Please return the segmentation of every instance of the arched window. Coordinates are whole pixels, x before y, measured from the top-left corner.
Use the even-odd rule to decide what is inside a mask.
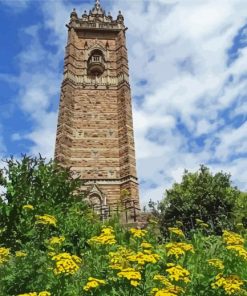
[[[102,75],[105,69],[105,64],[104,66],[105,61],[104,60],[104,56],[101,50],[97,49],[96,49],[92,51],[88,60],[88,73],[90,76],[94,76],[98,77],[98,76]]]

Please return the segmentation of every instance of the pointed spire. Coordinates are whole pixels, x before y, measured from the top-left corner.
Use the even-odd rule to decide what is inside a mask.
[[[100,0],[95,0],[95,6],[98,11],[100,8]]]
[[[121,23],[125,22],[124,21],[124,18],[120,10],[119,13],[117,17],[117,21]]]
[[[72,18],[70,19],[77,19],[78,18],[77,13],[75,7],[71,13],[70,17]]]
[[[104,11],[101,6],[100,1],[101,0],[95,0],[95,4],[93,9],[92,10],[92,14],[95,15],[103,15],[105,14]]]

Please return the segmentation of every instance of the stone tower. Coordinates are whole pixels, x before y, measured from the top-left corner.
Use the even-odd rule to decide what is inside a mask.
[[[139,203],[139,196],[138,189],[133,131],[131,96],[129,81],[129,72],[125,33],[127,29],[124,24],[124,18],[120,11],[115,21],[110,14],[106,15],[101,6],[100,1],[96,0],[93,8],[89,13],[85,11],[80,18],[74,10],[71,14],[70,22],[67,26],[68,30],[68,40],[66,48],[64,64],[64,76],[61,88],[61,93],[56,141],[55,158],[61,165],[69,167],[79,175],[82,181],[82,189],[86,191],[87,197],[92,204],[111,205],[120,202],[123,197],[123,192],[129,192],[129,198]]]

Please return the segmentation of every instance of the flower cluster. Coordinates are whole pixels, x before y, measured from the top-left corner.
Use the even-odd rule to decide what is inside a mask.
[[[8,262],[9,253],[10,255],[10,250],[9,248],[1,247],[0,248],[0,264],[2,264],[6,262],[7,260]]]
[[[223,238],[224,242],[228,245],[242,245],[244,242],[244,240],[239,234],[225,230],[223,232]]]
[[[137,252],[127,257],[127,258],[129,261],[130,262],[135,262],[140,265],[144,265],[148,263],[152,263],[153,264],[157,263],[157,262],[160,258],[160,256],[156,254],[150,252],[149,254],[146,254],[142,252]]]
[[[49,244],[52,245],[60,245],[64,242],[65,238],[64,236],[59,236],[61,237],[51,237],[49,240]]]
[[[243,259],[247,261],[247,252],[244,247],[244,240],[239,234],[232,232],[226,231],[226,229],[223,233],[223,239],[227,246],[226,245],[226,249],[232,251],[237,255]]]
[[[27,255],[27,253],[22,251],[16,251],[15,254],[16,257],[26,257]]]
[[[142,242],[141,245],[142,248],[145,249],[152,249],[153,248],[152,244],[151,244],[147,242]]]
[[[214,289],[223,288],[227,296],[228,295],[237,295],[235,294],[241,292],[242,289],[241,288],[244,284],[244,282],[237,276],[236,275],[224,276],[222,274],[218,274],[216,277],[216,281],[212,284],[212,288]]]
[[[95,236],[88,240],[89,245],[90,244],[103,245],[112,245],[116,243],[116,241],[113,229],[112,227],[102,227],[101,234],[99,236]]]
[[[92,289],[98,288],[99,286],[104,285],[106,284],[105,280],[102,280],[91,277],[89,277],[88,280],[87,284],[83,287],[83,290],[88,291]]]
[[[243,245],[230,245],[232,246],[227,246],[226,249],[232,251],[237,255],[243,259],[247,261],[247,252],[244,247]]]
[[[41,292],[37,293],[39,292],[33,292],[21,294],[17,295],[19,296],[51,296],[51,293],[47,291],[43,291]]]
[[[152,290],[152,294],[153,292],[154,296],[175,296],[179,295],[179,294],[184,292],[183,289],[177,286],[173,285],[169,286],[168,287],[159,289],[160,288],[153,288]]]
[[[141,238],[145,236],[147,233],[147,232],[148,231],[139,229],[133,228],[132,229],[131,227],[130,232],[133,236],[133,237],[137,238]]]
[[[168,274],[168,279],[169,279],[176,282],[181,281],[185,283],[191,282],[190,281],[189,277],[190,273],[187,269],[184,268],[180,265],[176,265],[172,263],[168,263],[167,266],[170,267],[166,269],[166,270]]]
[[[224,269],[224,265],[222,260],[215,258],[213,259],[211,259],[207,260],[208,264],[219,269]]]
[[[180,237],[184,238],[185,236],[183,232],[180,228],[174,227],[169,227],[168,229],[171,234],[175,234]]]
[[[125,278],[131,282],[129,283],[133,286],[135,286],[139,285],[139,281],[141,280],[141,273],[133,268],[126,268],[117,273],[117,276],[121,278]]]
[[[157,281],[162,284],[162,287],[160,288],[153,288],[152,290],[152,294],[153,292],[154,296],[175,296],[183,292],[183,289],[171,283],[167,277],[159,274],[154,276],[154,281]]]
[[[35,216],[37,220],[36,223],[36,224],[40,224],[49,225],[56,226],[57,222],[56,218],[54,216],[46,214],[42,215],[37,215]]]
[[[167,250],[167,256],[174,256],[178,259],[181,255],[185,255],[185,253],[189,251],[194,252],[193,246],[191,244],[179,242],[175,243],[172,242],[168,243],[165,246]]]
[[[171,285],[170,281],[169,280],[166,276],[158,274],[156,274],[153,279],[156,281],[160,282],[161,283],[165,286],[167,286]]]
[[[125,247],[120,246],[116,252],[109,252],[110,265],[109,265],[111,269],[120,270],[121,270],[130,266],[129,261],[129,257],[135,254],[133,250],[128,249]]]
[[[79,268],[79,264],[83,263],[82,262],[81,258],[77,257],[79,256],[68,254],[70,253],[61,253],[52,257],[52,260],[55,261],[55,266],[54,271],[53,269],[55,275],[64,274],[68,275],[70,274],[71,275],[77,272]]]
[[[139,251],[140,252],[135,252],[124,247],[119,247],[117,251],[115,252],[111,252],[109,253],[110,261],[110,266],[112,269],[121,270],[123,269],[131,266],[131,263],[135,263],[141,266],[142,266],[149,263],[155,264],[160,258],[161,257],[157,254],[153,253],[149,250],[144,250],[143,252]]]

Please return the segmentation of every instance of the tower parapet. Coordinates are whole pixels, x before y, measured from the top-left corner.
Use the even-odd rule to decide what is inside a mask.
[[[96,0],[95,5],[92,10],[90,10],[88,14],[86,10],[85,10],[81,17],[80,16],[79,18],[74,8],[71,14],[71,18],[68,26],[77,29],[88,29],[103,30],[105,29],[110,30],[114,30],[119,31],[125,29],[124,20],[124,18],[120,10],[116,19],[114,20],[109,11],[108,16],[101,6],[100,1]]]

